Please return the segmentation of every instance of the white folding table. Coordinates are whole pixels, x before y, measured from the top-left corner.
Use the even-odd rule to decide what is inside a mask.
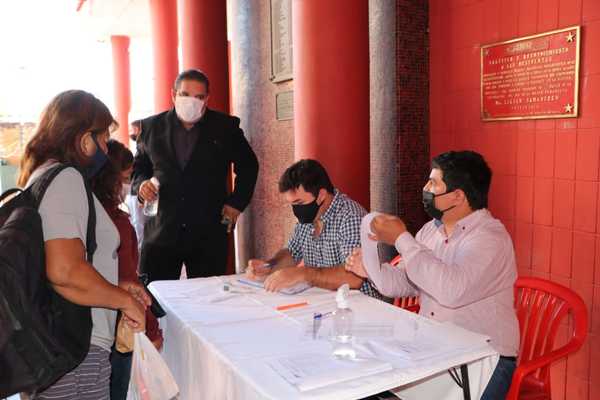
[[[259,288],[249,292],[238,283],[236,275],[173,281],[155,281],[148,287],[168,314],[160,322],[165,338],[162,353],[180,388],[180,400],[211,399],[358,399],[393,388],[402,399],[460,399],[469,395],[477,400],[488,382],[499,356],[487,343],[486,337],[470,332],[451,324],[442,324],[353,291],[348,301],[355,316],[357,348],[369,340],[392,339],[389,335],[417,344],[440,343],[438,353],[434,344],[430,353],[414,359],[378,352],[375,357],[392,364],[392,370],[303,392],[282,378],[269,364],[269,360],[297,354],[331,354],[331,343],[327,336],[327,323],[320,328],[319,337],[314,338],[311,332],[313,313],[330,311],[335,308],[335,292],[314,288],[295,296],[267,293]],[[460,377],[460,366],[468,366],[467,393],[457,385],[447,370],[455,370]],[[277,306],[308,302],[309,304],[278,312]],[[242,292],[225,294],[223,287],[225,282],[233,282],[230,291]]]

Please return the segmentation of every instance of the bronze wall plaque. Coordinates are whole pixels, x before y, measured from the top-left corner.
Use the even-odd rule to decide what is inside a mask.
[[[293,48],[292,35],[292,7],[291,0],[270,0],[271,24],[271,81],[279,82],[293,79],[293,56],[292,52]]]
[[[578,98],[581,26],[575,26],[562,29],[488,45],[481,46],[481,119],[484,121],[578,117]]]
[[[289,120],[293,119],[293,91],[284,91],[276,94],[276,120]]]

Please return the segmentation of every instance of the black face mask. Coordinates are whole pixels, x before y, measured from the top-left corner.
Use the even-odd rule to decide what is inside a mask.
[[[102,168],[106,163],[108,161],[108,157],[101,148],[97,140],[96,135],[92,134],[92,139],[96,146],[96,151],[92,157],[92,161],[90,165],[86,169],[86,174],[88,179],[93,178]]]
[[[318,212],[320,206],[315,199],[313,202],[306,204],[296,204],[292,205],[293,212],[296,217],[301,224],[312,223],[314,220]]]
[[[434,201],[435,197],[439,197],[453,192],[451,191],[446,191],[445,193],[437,195],[431,192],[423,191],[422,194],[422,200],[425,212],[432,218],[436,220],[441,220],[443,216],[444,212],[445,212],[455,207],[456,206],[452,206],[444,210],[439,210],[435,205]]]

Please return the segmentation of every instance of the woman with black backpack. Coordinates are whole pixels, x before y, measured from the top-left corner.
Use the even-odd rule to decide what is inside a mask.
[[[91,330],[89,350],[83,362],[46,389],[34,395],[35,399],[109,399],[110,352],[114,339],[116,314],[119,310],[134,331],[143,331],[145,327],[145,309],[151,301],[141,285],[136,282],[118,282],[117,267],[117,249],[119,245],[119,235],[115,226],[97,198],[92,198],[96,217],[95,232],[97,248],[93,256],[93,265],[86,260],[87,227],[89,211],[86,184],[107,162],[107,143],[111,130],[116,124],[107,107],[99,100],[88,92],[73,90],[58,94],[46,107],[35,134],[26,147],[21,164],[20,186],[30,185],[59,163],[74,166],[62,170],[49,185],[39,205],[38,210],[42,220],[47,280],[58,294],[69,302],[82,306],[91,307]]]

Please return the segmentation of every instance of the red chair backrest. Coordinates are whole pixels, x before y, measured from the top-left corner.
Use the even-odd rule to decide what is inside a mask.
[[[520,367],[536,364],[542,366],[533,373],[536,380],[549,391],[550,363],[569,354],[578,350],[582,345],[587,335],[588,323],[587,308],[580,296],[572,290],[557,283],[535,277],[519,277],[515,284],[515,305],[520,328],[521,337],[517,373]],[[557,349],[553,349],[559,327],[563,320],[569,313],[572,313],[574,328],[570,339],[567,344]]]
[[[412,312],[418,313],[420,311],[420,307],[418,295],[413,297],[409,297],[395,298],[394,301],[394,305]],[[397,266],[400,262],[402,258],[400,254],[390,261],[391,266]]]

